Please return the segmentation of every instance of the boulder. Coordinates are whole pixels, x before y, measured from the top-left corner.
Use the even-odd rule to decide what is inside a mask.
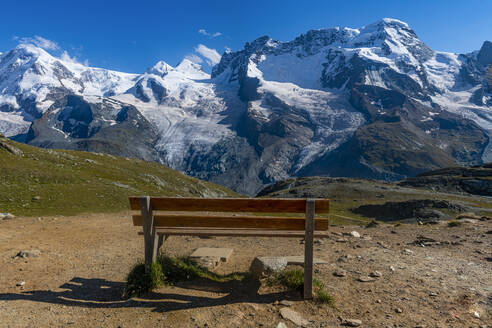
[[[279,310],[282,317],[283,318],[292,322],[297,326],[306,327],[308,326],[309,322],[305,319],[297,312],[289,308],[286,307]]]
[[[263,275],[267,275],[277,273],[281,271],[286,268],[288,262],[285,257],[256,257],[253,261],[250,268],[251,273],[255,276],[259,277]]]

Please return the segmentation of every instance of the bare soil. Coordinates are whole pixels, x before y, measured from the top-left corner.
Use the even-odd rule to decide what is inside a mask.
[[[263,281],[251,279],[243,282],[216,283],[201,281],[181,283],[176,286],[165,286],[145,297],[130,299],[123,298],[126,275],[143,254],[143,238],[137,235],[138,229],[132,226],[129,212],[115,214],[92,214],[67,217],[17,218],[0,222],[0,327],[275,327],[282,321],[289,327],[295,327],[293,323],[280,317],[281,300],[293,301],[291,308],[309,321],[309,327],[341,327],[341,318],[360,319],[363,327],[492,327],[492,221],[480,221],[450,228],[444,222],[437,225],[394,225],[384,224],[374,228],[351,226],[331,228],[331,236],[315,246],[315,256],[327,260],[329,264],[316,266],[315,276],[325,283],[327,291],[335,297],[335,307],[300,299],[300,293],[266,285]],[[191,237],[169,237],[161,251],[171,255],[188,255],[198,247],[226,247],[235,249],[231,260],[218,267],[217,273],[246,272],[255,256],[303,255],[303,246],[298,238],[243,238],[221,237],[206,239]],[[39,249],[40,257],[14,258],[20,250]],[[358,282],[358,278],[377,270],[383,275],[372,282]],[[341,235],[354,230],[362,234],[361,238]],[[332,274],[338,270],[346,270],[346,277],[337,277]]]

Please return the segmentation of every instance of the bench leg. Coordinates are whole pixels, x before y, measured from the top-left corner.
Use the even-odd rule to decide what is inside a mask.
[[[167,235],[162,235],[162,234],[158,236],[158,238],[157,253],[158,253],[160,249],[163,244],[163,242],[167,240],[169,236]]]
[[[313,243],[314,235],[314,225],[315,203],[314,199],[308,199],[306,203],[305,233],[305,243],[304,266],[304,299],[312,299],[313,297],[312,289],[313,273],[313,267],[314,247]]]
[[[141,211],[143,222],[144,241],[145,253],[145,266],[146,272],[149,272],[151,266],[153,262],[155,262],[157,256],[158,244],[157,236],[153,222],[153,215],[151,206],[150,201],[150,197],[141,197],[140,199]]]

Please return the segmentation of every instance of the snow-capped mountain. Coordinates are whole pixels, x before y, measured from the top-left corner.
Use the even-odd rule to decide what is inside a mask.
[[[492,43],[486,41],[480,50],[467,54],[455,54],[434,51],[421,41],[407,24],[395,19],[385,19],[360,29],[334,28],[309,31],[292,41],[282,42],[265,37],[246,44],[243,50],[225,53],[209,75],[187,58],[175,67],[161,61],[142,74],[129,74],[88,67],[69,60],[59,59],[32,45],[22,45],[0,56],[0,133],[39,146],[101,151],[159,161],[188,174],[226,185],[241,192],[252,194],[264,185],[293,176],[318,174],[396,179],[446,165],[479,163],[492,160],[492,148],[489,143],[492,133]]]

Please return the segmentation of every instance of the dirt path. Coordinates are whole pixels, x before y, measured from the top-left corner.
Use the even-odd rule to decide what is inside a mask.
[[[492,233],[492,221],[482,221],[451,228],[443,224],[431,226],[403,225],[396,227],[389,225],[366,229],[355,227],[334,227],[330,238],[315,246],[315,255],[330,262],[316,268],[316,276],[324,282],[336,301],[336,308],[301,300],[296,293],[260,287],[258,282],[245,284],[236,283],[210,284],[189,283],[164,287],[144,298],[129,300],[122,299],[125,278],[130,269],[143,254],[143,241],[131,223],[128,213],[114,214],[91,214],[72,217],[19,218],[0,222],[0,327],[259,327],[276,327],[280,321],[293,328],[293,323],[280,317],[278,301],[289,299],[295,301],[291,307],[309,321],[309,327],[340,327],[339,317],[361,319],[363,327],[484,327],[492,327]],[[186,255],[199,246],[234,248],[232,260],[218,268],[218,273],[246,272],[254,256],[303,255],[303,247],[298,239],[244,238],[222,238],[204,239],[188,237],[172,237],[164,244],[164,252],[173,255]],[[13,258],[20,250],[39,249],[42,255],[32,258]],[[358,282],[357,278],[376,270],[383,274],[373,282]],[[410,244],[417,240],[419,235],[431,238],[441,244],[428,241],[426,247]],[[360,231],[362,238],[344,237],[340,234],[354,230]],[[344,278],[335,277],[332,272],[343,269],[348,273]],[[25,286],[15,286],[24,280]]]

